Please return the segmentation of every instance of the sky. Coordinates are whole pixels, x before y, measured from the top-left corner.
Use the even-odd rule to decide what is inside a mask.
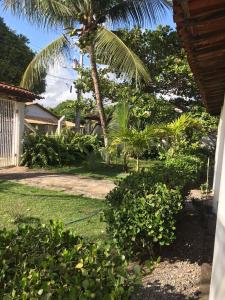
[[[57,64],[49,69],[46,79],[47,86],[46,87],[46,91],[43,95],[44,99],[40,103],[47,107],[54,107],[61,102],[70,99],[76,99],[76,93],[75,89],[72,89],[72,94],[69,88],[73,85],[73,81],[76,77],[76,73],[72,70],[71,66],[71,62],[66,61]],[[38,53],[40,50],[62,34],[62,30],[55,30],[47,31],[39,28],[35,25],[27,22],[25,19],[14,16],[8,11],[4,11],[0,5],[0,15],[4,20],[8,27],[16,31],[17,34],[23,34],[30,40],[29,47]],[[167,17],[159,22],[163,25],[169,25],[174,28],[175,26],[173,20],[172,13],[169,13]],[[73,54],[78,56],[78,52]]]

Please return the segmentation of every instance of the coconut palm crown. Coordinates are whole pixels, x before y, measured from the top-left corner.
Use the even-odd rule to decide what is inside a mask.
[[[19,0],[2,0],[6,9],[10,9],[15,14],[26,18],[32,23],[34,23],[43,28],[59,28],[64,29],[63,35],[54,41],[39,53],[34,58],[27,68],[22,79],[21,86],[27,88],[31,88],[39,80],[44,71],[47,71],[49,66],[55,62],[62,54],[66,55],[71,48],[71,41],[70,37],[77,37],[78,41],[77,46],[89,55],[92,72],[92,77],[94,85],[96,102],[99,113],[104,138],[105,146],[107,146],[107,140],[105,114],[101,94],[97,66],[97,62],[103,64],[110,65],[111,68],[117,70],[127,78],[143,78],[146,82],[150,81],[150,76],[148,71],[135,53],[125,45],[123,41],[115,34],[114,30],[119,27],[124,26],[130,27],[135,26],[148,26],[154,23],[160,18],[164,16],[167,10],[171,5],[171,1],[167,0]]]

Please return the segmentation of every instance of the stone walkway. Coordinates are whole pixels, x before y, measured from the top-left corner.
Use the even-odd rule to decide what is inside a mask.
[[[113,182],[109,180],[102,180],[94,179],[87,177],[75,175],[71,175],[55,173],[51,173],[47,171],[36,171],[30,170],[26,168],[22,167],[18,168],[0,169],[0,180],[12,180],[17,182],[23,184],[36,187],[44,188],[50,190],[62,191],[66,193],[76,195],[80,195],[92,198],[104,199],[105,197],[115,186]]]

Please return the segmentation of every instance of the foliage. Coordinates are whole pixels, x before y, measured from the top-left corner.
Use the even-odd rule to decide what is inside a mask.
[[[154,23],[171,8],[171,2],[168,0],[158,0],[153,2],[148,0],[139,1],[133,0],[125,1],[117,0],[105,1],[107,0],[91,1],[79,1],[78,5],[69,0],[63,1],[56,1],[53,6],[48,0],[41,1],[39,0],[29,4],[25,1],[19,2],[15,0],[4,0],[5,7],[10,9],[16,14],[25,16],[30,21],[44,27],[65,28],[64,34],[38,53],[29,65],[24,74],[22,82],[24,87],[28,87],[40,79],[40,74],[47,70],[54,61],[64,54],[68,54],[68,51],[74,43],[70,39],[75,37],[78,41],[75,44],[80,48],[83,53],[88,54],[92,72],[91,72],[95,93],[96,105],[98,109],[104,142],[104,146],[108,147],[108,141],[106,129],[106,121],[102,97],[101,96],[100,83],[98,75],[97,62],[107,65],[119,70],[122,77],[130,80],[135,79],[136,81],[143,79],[147,84],[151,81],[149,73],[146,67],[139,58],[119,37],[113,30],[124,24],[128,24],[131,26]]]
[[[26,166],[31,167],[38,167],[61,166],[70,164],[74,164],[80,161],[84,160],[87,155],[98,148],[98,142],[95,136],[87,135],[82,135],[74,132],[70,130],[65,130],[59,135],[42,135],[37,133],[33,133],[29,134],[25,137],[24,150],[21,163]]]
[[[77,107],[78,104],[76,100],[66,100],[62,102],[55,107],[50,109],[52,112],[59,116],[65,116],[65,119],[69,121],[74,122],[75,118],[75,111]],[[85,99],[85,101],[83,101],[79,104],[79,108],[81,111],[81,121],[84,121],[84,116],[94,108],[93,100],[89,99]]]
[[[53,136],[44,135],[40,135],[37,133],[31,133],[25,137],[24,144],[24,149],[22,157],[21,164],[26,166],[29,167],[45,167],[53,165],[60,165],[60,160],[58,152],[58,144],[56,140]]]
[[[0,265],[1,269],[0,278],[0,297],[4,299],[75,299],[83,300],[88,299],[128,299],[131,291],[131,283],[134,278],[129,276],[127,272],[127,264],[124,256],[107,244],[91,243],[78,236],[73,235],[70,231],[64,231],[62,225],[56,222],[51,222],[50,225],[19,226],[16,232],[4,230],[0,232]]]
[[[34,54],[28,46],[29,42],[27,38],[22,35],[18,35],[7,27],[2,18],[0,18],[0,51],[1,55],[0,60],[0,81],[6,82],[15,85],[19,85],[23,74],[27,66],[33,58]],[[45,82],[43,78],[45,74],[41,74],[41,82],[33,87],[32,86],[32,90],[37,93],[42,93],[45,89]]]
[[[165,161],[161,161],[155,162],[148,171],[144,171],[130,175],[123,180],[119,182],[115,189],[110,192],[106,198],[107,208],[105,211],[105,216],[107,223],[107,230],[115,239],[123,250],[128,250],[129,254],[144,250],[153,251],[155,245],[167,245],[171,243],[175,237],[174,232],[175,230],[176,216],[181,209],[185,198],[188,194],[190,189],[198,187],[201,182],[204,182],[203,173],[204,162],[200,158],[191,156],[178,156],[175,158],[171,158]]]
[[[165,162],[165,164],[168,174],[169,180],[171,185],[179,187],[183,192],[186,196],[190,189],[198,188],[201,182],[204,182],[205,178],[204,169],[206,172],[206,161],[197,156],[185,155],[178,155],[172,158],[168,158]]]
[[[130,177],[128,182],[133,185],[131,188],[127,187],[122,196],[119,186],[107,196],[107,200],[108,208],[105,212],[105,217],[108,225],[107,230],[117,242],[120,248],[132,255],[138,251],[148,250],[149,254],[153,254],[154,246],[158,245],[162,246],[171,244],[175,238],[175,225],[176,221],[175,217],[182,208],[182,198],[178,189],[171,189],[167,186],[161,183],[151,184],[145,184],[143,181],[141,187],[134,178]]]
[[[58,57],[60,52],[64,54],[66,48],[70,47],[70,37],[76,36],[79,40],[79,46],[83,51],[92,55],[92,47],[94,47],[94,55],[98,58],[100,63],[109,64],[114,68],[119,68],[122,73],[131,78],[142,77],[149,81],[150,77],[145,67],[135,53],[130,49],[126,45],[114,32],[107,29],[105,25],[110,23],[116,28],[120,27],[122,23],[128,23],[132,26],[136,25],[151,24],[157,21],[161,16],[166,14],[167,9],[171,6],[170,2],[166,0],[150,1],[146,0],[138,3],[135,1],[129,1],[129,5],[121,0],[111,1],[102,0],[95,2],[89,1],[79,2],[79,6],[70,1],[56,1],[53,6],[49,1],[37,1],[33,2],[29,5],[23,1],[20,3],[14,0],[4,0],[5,8],[10,8],[14,14],[23,15],[30,21],[36,23],[41,27],[53,28],[66,26],[66,38],[63,36],[41,51],[31,63],[28,68],[24,76],[23,82],[28,88],[39,76],[41,71],[48,68],[47,59],[51,63]]]
[[[171,98],[176,97],[186,99],[192,99],[199,100],[200,98],[194,78],[187,61],[186,55],[181,46],[177,32],[168,26],[159,26],[154,30],[150,30],[148,29],[144,31],[140,28],[135,28],[130,31],[126,30],[121,30],[117,33],[123,41],[140,57],[150,71],[153,84],[152,91],[167,95],[171,95]]]

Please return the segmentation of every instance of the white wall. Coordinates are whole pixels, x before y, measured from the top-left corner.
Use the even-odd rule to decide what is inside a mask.
[[[58,122],[58,119],[51,114],[46,111],[39,106],[34,103],[34,104],[27,105],[25,111],[25,117],[29,118],[35,118],[35,117],[39,118],[50,119],[56,122]]]
[[[212,274],[209,300],[225,300],[225,106],[224,106],[221,113],[219,129],[218,136],[216,157],[215,176],[214,183],[215,203],[218,203],[217,218],[216,233],[215,238],[214,253]]]

